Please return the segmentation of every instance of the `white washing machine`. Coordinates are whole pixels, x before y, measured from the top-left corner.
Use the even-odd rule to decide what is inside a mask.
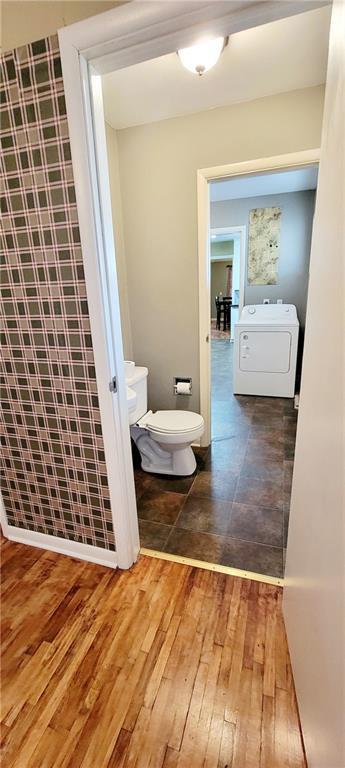
[[[296,365],[299,328],[296,307],[290,304],[262,304],[245,306],[242,311],[239,322],[235,326],[234,355],[234,394],[240,394],[283,397],[294,397],[295,391]]]

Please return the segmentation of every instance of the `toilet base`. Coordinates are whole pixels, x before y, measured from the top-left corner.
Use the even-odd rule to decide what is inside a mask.
[[[195,472],[196,466],[196,460],[193,452],[190,446],[188,447],[170,454],[170,462],[163,465],[153,461],[149,463],[143,457],[141,464],[142,470],[149,473],[170,475],[175,476],[190,476]]]
[[[152,439],[146,430],[133,425],[131,428],[131,436],[134,440],[141,456],[141,468],[146,472],[156,474],[160,474],[176,476],[189,476],[193,474],[196,468],[196,461],[191,446],[185,443],[175,444],[166,444],[160,445],[157,441]]]

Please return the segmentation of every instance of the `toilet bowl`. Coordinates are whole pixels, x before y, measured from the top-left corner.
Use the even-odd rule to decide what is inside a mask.
[[[193,412],[180,410],[147,411],[147,385],[148,369],[144,367],[138,367],[131,361],[125,361],[125,376],[127,386],[131,392],[135,391],[137,399],[135,410],[133,406],[133,398],[129,413],[130,433],[141,455],[141,467],[145,472],[182,476],[192,475],[196,468],[196,461],[191,445],[202,436],[204,429],[204,422],[202,416]]]

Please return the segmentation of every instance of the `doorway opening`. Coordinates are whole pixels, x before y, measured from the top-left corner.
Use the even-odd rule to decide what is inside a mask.
[[[170,222],[181,222],[183,201],[171,196],[173,187],[162,171],[165,161],[157,167],[151,162],[152,179],[149,185],[141,157],[150,156],[157,141],[163,159],[169,151],[169,119],[115,130],[106,123],[107,161],[111,185],[124,352],[126,384],[130,389],[139,374],[148,383],[148,399],[143,409],[130,414],[132,453],[141,546],[147,550],[164,552],[166,556],[188,558],[247,573],[256,573],[272,579],[283,579],[297,414],[293,398],[260,397],[260,393],[237,397],[234,391],[233,376],[236,325],[246,304],[259,304],[267,299],[273,305],[278,300],[298,306],[300,318],[305,317],[308,269],[317,169],[310,161],[316,154],[311,152],[259,161],[228,169],[228,175],[212,169],[207,185],[209,208],[207,215],[208,331],[211,343],[212,378],[210,382],[210,440],[204,433],[202,446],[192,446],[198,468],[192,473],[171,474],[164,441],[151,432],[143,436],[141,419],[148,409],[168,414],[169,423],[174,414],[198,411],[193,395],[177,396],[173,387],[174,374],[180,374],[183,382],[188,384],[190,367],[176,370],[176,342],[180,350],[189,345],[195,328],[189,322],[183,330],[172,299],[175,284],[184,300],[180,303],[181,313],[191,307],[190,286],[197,277],[195,265],[185,260],[182,280],[175,253],[176,241]],[[277,209],[282,211],[281,255],[276,280],[251,278],[248,254],[251,229],[250,211]],[[103,84],[107,104],[115,82],[117,94],[131,80],[135,82],[135,68],[129,74],[123,69]],[[148,470],[146,465],[152,461],[152,452],[158,469]],[[168,204],[161,204],[163,183]],[[144,188],[148,193],[148,204],[143,201]],[[164,271],[160,268],[164,243]],[[167,461],[167,470],[160,469],[159,464]],[[182,245],[186,234],[182,230],[180,240]],[[157,59],[151,66],[160,67]]]
[[[210,235],[210,301],[211,323],[211,339],[223,338],[233,342],[235,325],[242,310],[244,297],[244,276],[245,263],[244,259],[245,251],[246,226],[232,227],[211,228]]]
[[[206,271],[210,272],[208,304],[203,307],[210,312],[210,384],[211,442],[207,461],[211,482],[227,485],[222,494],[233,501],[226,542],[228,561],[255,571],[280,575],[284,572],[298,410],[295,406],[295,395],[299,392],[307,301],[310,248],[318,170],[315,163],[297,168],[285,168],[275,172],[230,177],[209,182],[209,224]],[[243,227],[243,248],[237,247],[241,266],[241,298],[237,295],[238,277],[233,282],[235,245],[234,226]],[[273,215],[280,218],[276,236],[280,259],[269,250],[266,262],[264,247],[269,243],[276,226],[271,220]],[[260,226],[258,235],[256,224],[258,218]]]
[[[174,478],[169,473],[147,472],[140,452],[132,443],[135,471],[136,494],[141,546],[173,556],[209,562],[219,566],[279,579],[283,578],[297,413],[292,398],[235,396],[233,386],[233,366],[235,327],[245,303],[260,303],[266,298],[276,306],[276,299],[299,306],[299,316],[305,315],[309,253],[317,172],[317,165],[310,162],[318,153],[306,153],[257,161],[251,173],[251,162],[231,169],[227,177],[213,169],[208,185],[207,242],[209,285],[207,307],[212,364],[211,437],[208,444],[193,448],[198,464],[197,473]],[[142,217],[142,209],[149,218],[158,204],[161,185],[150,187],[149,206],[143,204],[138,193],[139,162],[132,164],[133,153],[144,153],[149,129],[136,126],[135,130],[119,128],[116,137],[108,124],[106,128],[111,183],[114,199],[118,200],[117,184],[120,180],[124,236],[117,248],[118,264],[123,252],[124,261],[120,297],[125,357],[141,369],[148,368],[149,402],[172,411],[190,408],[188,398],[169,400],[171,392],[162,388],[161,381],[167,381],[166,369],[175,353],[170,332],[178,326],[169,292],[161,292],[161,253],[155,244],[161,242],[160,226],[164,233],[164,247],[171,257],[165,260],[164,282],[173,285],[177,262],[170,248],[169,223],[179,202],[160,208],[160,222],[154,215],[155,228],[153,236]],[[277,284],[249,284],[248,270],[249,212],[254,208],[279,208],[283,211],[282,253]],[[119,208],[113,205],[116,238],[120,234]],[[163,135],[160,139],[160,151],[168,150],[168,143]],[[153,134],[162,128],[158,121],[149,125]],[[133,231],[131,225],[134,209],[139,227]],[[292,232],[298,233],[299,242],[291,242]],[[183,291],[183,280],[178,280],[179,291]],[[139,247],[143,258],[138,262],[137,255]],[[116,78],[118,86],[124,73]],[[189,371],[184,368],[181,372],[185,377]],[[131,388],[130,375],[126,381]]]
[[[128,403],[124,359],[134,360],[137,365],[149,368],[149,400],[155,409],[201,411],[206,427],[200,446],[193,446],[199,469],[194,475],[176,478],[159,476],[141,472],[137,480],[137,503],[142,545],[176,556],[202,560],[227,568],[238,568],[234,560],[228,564],[224,558],[224,538],[228,533],[232,501],[224,498],[218,478],[211,474],[212,458],[208,453],[210,420],[203,405],[204,379],[199,377],[197,312],[198,300],[195,209],[200,177],[198,170],[217,157],[214,144],[206,152],[202,143],[212,134],[204,130],[194,131],[199,112],[206,121],[218,116],[209,101],[214,89],[199,84],[198,98],[191,112],[190,91],[195,89],[190,80],[183,91],[177,86],[176,95],[182,94],[185,103],[177,118],[185,120],[186,129],[179,132],[179,157],[168,164],[164,159],[164,143],[157,139],[157,131],[162,126],[170,159],[172,143],[169,137],[169,128],[171,100],[153,98],[131,101],[127,96],[135,83],[134,69],[141,66],[141,92],[148,81],[158,87],[162,80],[156,65],[161,60],[170,77],[178,61],[175,53],[177,36],[156,45],[147,44],[143,53],[126,52],[95,49],[95,58],[90,65],[93,34],[75,44],[71,31],[72,45],[66,33],[61,33],[63,61],[78,200],[92,334],[95,344],[95,363],[117,549],[126,555],[118,563],[126,568],[136,559],[138,538],[128,424]],[[116,88],[110,99],[116,120],[125,121],[112,127],[103,110],[102,77],[115,73]],[[175,377],[191,381],[190,395],[175,396]],[[124,76],[124,106],[136,105],[134,111],[124,112],[119,109],[120,80]],[[111,163],[106,133],[109,125],[117,134]],[[149,151],[133,148],[132,142],[142,134],[151,144]],[[127,279],[130,284],[127,292],[128,308],[120,292]],[[149,119],[137,120],[140,109],[150,111]],[[126,333],[126,312],[136,323]],[[195,144],[197,159],[189,153],[196,136],[202,145]],[[77,61],[75,49],[88,52]],[[144,185],[137,183],[140,164]],[[112,211],[109,190],[114,180]],[[184,144],[186,148],[186,162],[180,161]],[[115,263],[112,218],[114,223],[116,258]],[[228,109],[221,98],[217,108]],[[182,169],[189,171],[186,179],[180,177]],[[81,67],[83,93],[78,82]],[[267,42],[257,36],[259,47]],[[161,202],[166,203],[165,213],[159,208]],[[109,401],[109,382],[114,398]],[[267,578],[278,578],[268,571]],[[183,277],[176,266],[183,267]],[[228,121],[224,136],[228,137]],[[169,203],[170,193],[175,205]]]

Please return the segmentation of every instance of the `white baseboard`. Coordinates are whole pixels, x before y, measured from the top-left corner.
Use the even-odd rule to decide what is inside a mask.
[[[7,524],[3,532],[6,538],[14,542],[36,547],[51,551],[68,556],[111,568],[117,568],[117,556],[116,552],[99,547],[75,542],[74,541],[13,526]]]
[[[2,532],[3,535],[7,538],[8,538],[8,527],[7,518],[4,505],[3,498],[1,491],[0,492],[0,525]]]

